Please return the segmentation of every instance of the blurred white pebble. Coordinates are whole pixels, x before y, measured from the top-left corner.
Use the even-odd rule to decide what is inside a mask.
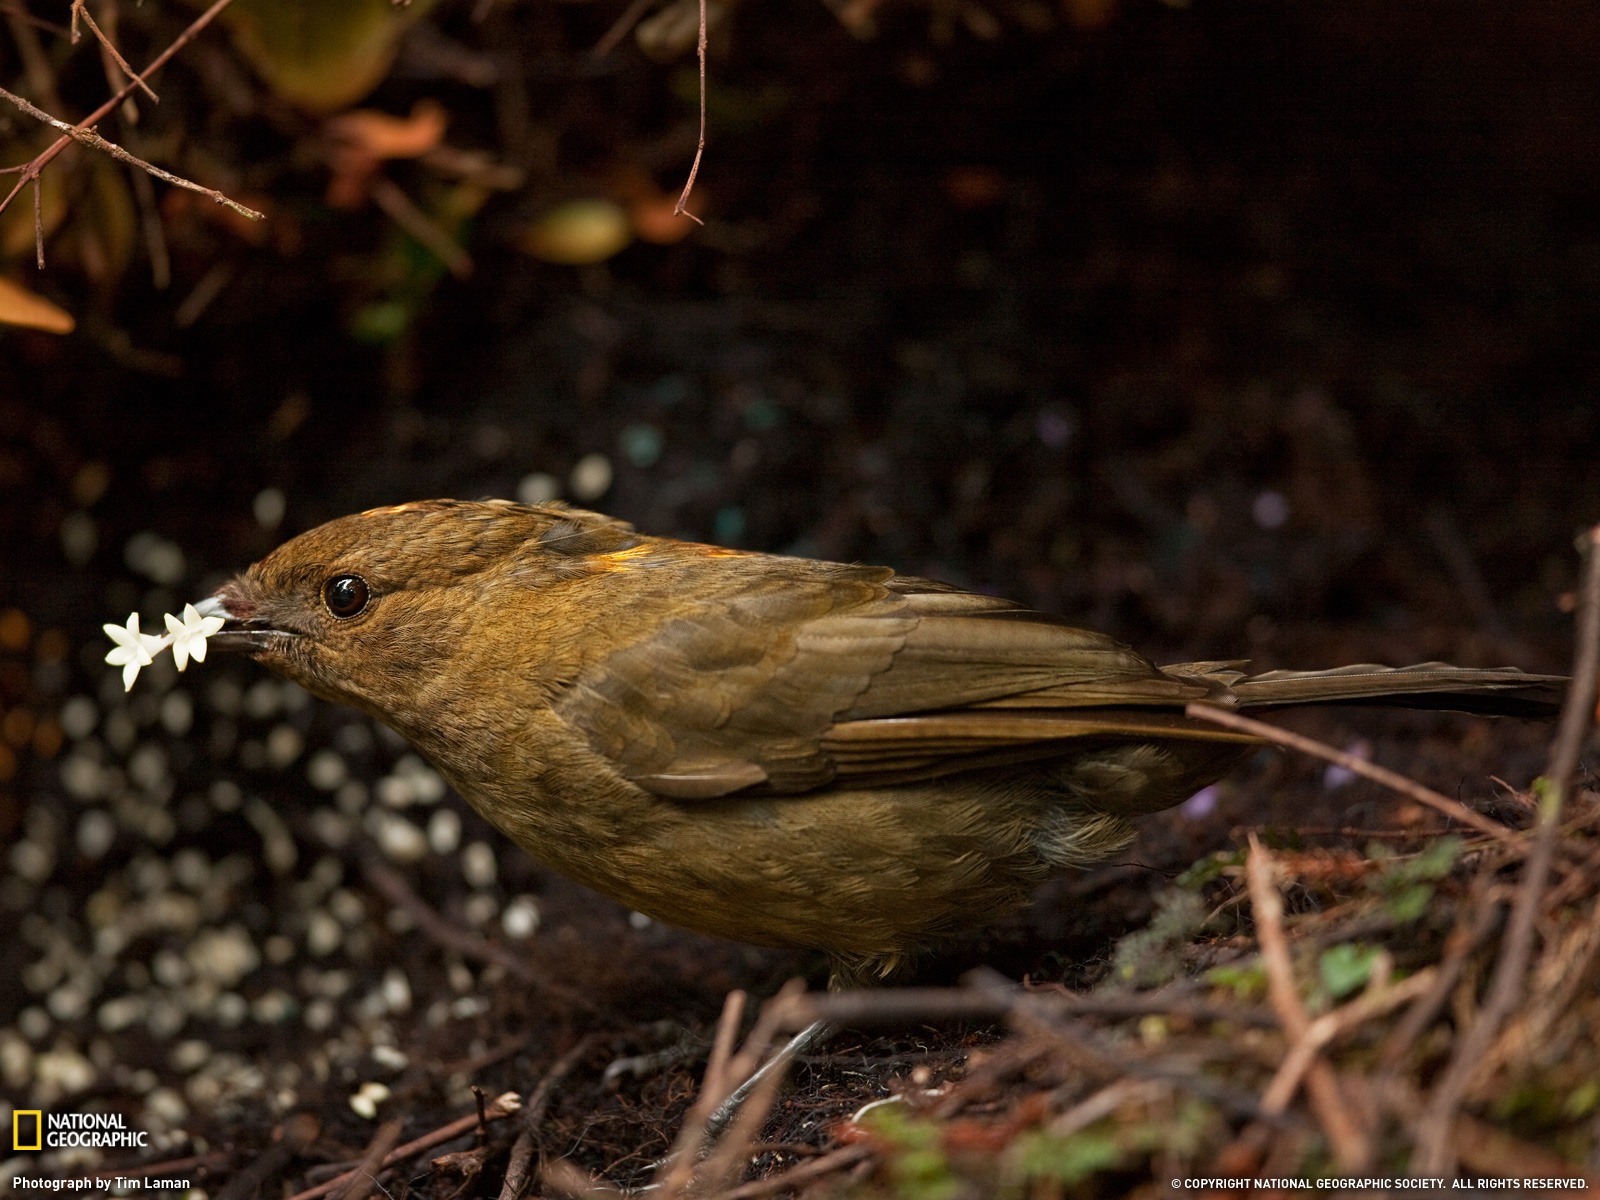
[[[527,895],[521,895],[512,900],[502,915],[502,928],[508,936],[517,939],[525,939],[537,931],[540,923],[540,912],[536,899]]]
[[[381,1083],[374,1081],[369,1081],[362,1084],[356,1093],[350,1097],[349,1104],[352,1110],[365,1119],[371,1120],[376,1117],[378,1106],[390,1097],[390,1089]]]
[[[526,505],[537,505],[556,499],[560,494],[560,483],[554,476],[543,472],[533,472],[523,477],[519,482],[516,489],[516,497],[519,502]]]
[[[260,491],[254,499],[252,507],[253,514],[258,524],[263,528],[269,530],[276,529],[281,523],[286,513],[286,497],[282,491],[274,487],[269,487]]]
[[[497,877],[497,863],[494,851],[486,842],[472,842],[463,849],[461,857],[463,876],[469,885],[477,889],[485,889],[494,885]]]
[[[436,854],[446,855],[455,851],[460,843],[462,829],[460,817],[453,809],[442,808],[435,811],[429,819],[427,835],[430,846]]]
[[[613,468],[608,457],[599,453],[591,453],[580,458],[570,472],[568,481],[571,494],[580,501],[587,502],[598,499],[608,491],[613,481]]]

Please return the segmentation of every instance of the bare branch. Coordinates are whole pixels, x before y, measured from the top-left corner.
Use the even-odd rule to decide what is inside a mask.
[[[79,38],[77,23],[80,16],[105,50],[129,79],[143,91],[153,103],[159,103],[159,98],[150,86],[136,74],[108,36],[102,30],[85,6],[85,0],[73,0],[71,12],[72,25],[71,31],[72,42],[76,43]]]
[[[697,147],[692,166],[682,192],[673,210],[674,215],[684,215],[702,225],[703,221],[694,214],[687,211],[686,205],[695,183],[702,160],[706,137],[707,100],[706,93],[707,9],[707,0],[699,0],[698,11],[699,22],[697,48],[699,79],[699,126]]]
[[[197,18],[142,72],[81,121],[75,128],[88,129],[110,113],[135,90],[139,82],[154,74],[191,41],[230,4],[232,0],[214,0],[213,4]],[[25,184],[38,177],[45,167],[77,139],[71,136],[63,136],[27,163],[20,172],[18,182],[0,203],[0,213],[6,209]]]
[[[1577,608],[1577,644],[1571,682],[1545,776],[1534,785],[1540,797],[1537,831],[1485,1000],[1475,1020],[1459,1039],[1418,1125],[1412,1168],[1423,1175],[1445,1175],[1457,1153],[1452,1138],[1460,1103],[1507,1017],[1521,1000],[1532,950],[1533,932],[1550,872],[1563,805],[1584,744],[1596,720],[1595,701],[1600,665],[1600,525],[1595,525],[1579,541],[1585,561]]]
[[[1397,773],[1304,736],[1273,725],[1237,715],[1212,704],[1190,703],[1184,711],[1187,716],[1258,736],[1266,740],[1321,758],[1381,784],[1479,831],[1503,841],[1516,841],[1517,834],[1469,809],[1458,802]]]
[[[134,155],[119,145],[103,138],[91,128],[71,125],[50,115],[19,96],[0,87],[0,97],[9,101],[24,112],[61,131],[72,139],[146,172],[173,185],[205,196],[239,214],[253,220],[264,219],[264,214],[233,201],[220,192],[168,172]]]

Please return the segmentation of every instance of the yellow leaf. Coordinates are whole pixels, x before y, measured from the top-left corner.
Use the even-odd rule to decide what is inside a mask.
[[[602,262],[624,249],[633,240],[628,217],[621,207],[608,199],[580,199],[567,202],[546,213],[528,228],[523,242],[524,248],[535,257],[548,262],[570,265],[584,265]]]
[[[0,277],[0,323],[32,328],[58,334],[70,334],[75,327],[74,318],[67,312],[48,300],[3,277]]]
[[[320,113],[334,112],[356,102],[377,86],[391,67],[399,39],[411,24],[432,6],[432,0],[418,0],[400,9],[390,0],[237,0],[224,12],[240,48],[258,72],[279,95],[308,111]]]

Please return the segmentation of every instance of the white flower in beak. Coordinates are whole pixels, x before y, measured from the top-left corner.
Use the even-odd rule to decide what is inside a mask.
[[[106,623],[103,627],[104,632],[117,644],[106,654],[105,661],[109,664],[122,667],[125,692],[130,690],[141,668],[152,663],[152,655],[167,646],[167,639],[154,635],[140,633],[138,613],[129,616],[125,627]]]
[[[182,621],[170,614],[165,614],[164,618],[170,637],[174,659],[178,670],[184,671],[191,656],[197,662],[203,662],[206,655],[206,639],[222,628],[224,617],[212,615],[202,615],[193,604],[185,604]]]

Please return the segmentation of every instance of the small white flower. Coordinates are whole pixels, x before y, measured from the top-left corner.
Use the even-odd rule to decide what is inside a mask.
[[[122,666],[125,690],[129,692],[141,668],[152,663],[152,655],[167,646],[167,639],[158,636],[140,633],[139,617],[136,611],[128,617],[125,628],[108,623],[102,626],[105,632],[116,644],[106,655],[105,660],[109,665]]]
[[[185,604],[182,621],[170,614],[164,614],[164,620],[170,636],[174,658],[178,671],[184,671],[191,656],[197,662],[203,662],[206,655],[206,639],[222,628],[225,619],[219,616],[202,616],[193,604]]]

